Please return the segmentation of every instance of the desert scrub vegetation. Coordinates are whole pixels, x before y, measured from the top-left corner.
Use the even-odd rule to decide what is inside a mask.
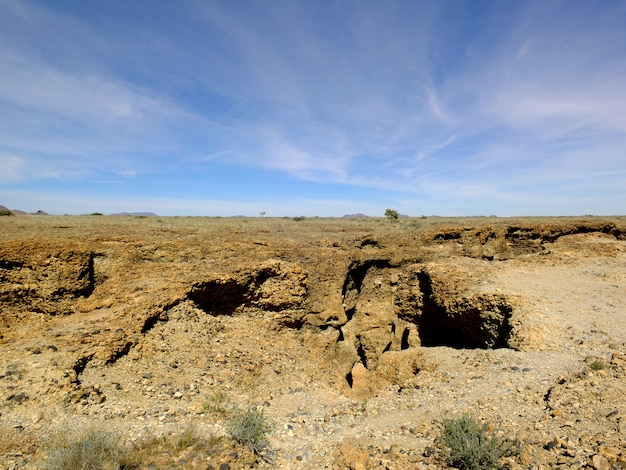
[[[274,429],[273,424],[268,421],[262,409],[256,407],[252,407],[247,410],[237,412],[228,422],[226,428],[231,437],[240,444],[245,446],[258,455],[262,455],[269,447],[268,437]]]
[[[228,396],[226,392],[220,391],[215,391],[209,398],[207,402],[203,403],[203,411],[208,413],[225,414],[227,412],[226,408],[228,401]]]
[[[597,358],[591,359],[588,363],[589,368],[594,371],[598,371],[605,370],[607,367],[606,363],[601,359]]]
[[[184,451],[206,458],[219,454],[225,449],[224,439],[220,436],[212,436],[206,437],[200,434],[194,425],[188,425],[179,434],[157,436],[144,438],[134,443],[132,447],[127,453],[125,459],[125,466],[121,468],[125,470],[144,468],[146,462],[157,461],[170,467],[180,468],[180,462],[177,463],[177,457]]]
[[[142,438],[126,448],[121,446],[122,434],[106,429],[101,425],[91,424],[72,429],[64,429],[53,434],[44,445],[45,459],[39,468],[46,470],[138,470],[145,467],[147,462],[156,462],[169,468],[187,468],[186,463],[180,460],[180,455],[192,455],[201,459],[209,459],[221,454],[231,447],[228,440],[220,436],[204,436],[192,424],[182,428],[178,433]]]
[[[192,425],[188,425],[181,433],[177,438],[176,443],[176,448],[181,451],[190,447],[194,447],[203,441],[198,434],[196,428]]]
[[[103,427],[98,425],[90,425],[73,429],[65,429],[54,433],[45,445],[46,457],[42,468],[46,470],[118,470],[131,468],[126,465],[124,453],[120,444],[120,435],[113,431],[107,430]]]
[[[441,429],[441,442],[444,446],[447,463],[461,470],[490,470],[498,468],[498,463],[502,458],[519,454],[519,443],[500,438],[493,432],[488,431],[489,426],[478,422],[472,415],[462,415],[460,418],[444,419]]]
[[[397,221],[399,217],[399,215],[397,210],[391,209],[387,208],[389,209],[386,209],[384,214],[387,219],[393,221]]]

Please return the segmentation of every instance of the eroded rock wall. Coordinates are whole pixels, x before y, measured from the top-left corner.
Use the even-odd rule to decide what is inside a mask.
[[[343,233],[312,240],[308,244],[285,239],[272,241],[263,231],[246,240],[223,234],[225,242],[208,244],[186,232],[165,234],[173,240],[145,240],[117,234],[101,235],[84,243],[77,240],[7,241],[0,246],[0,305],[2,309],[0,339],[15,339],[38,317],[37,332],[21,343],[26,354],[37,354],[47,376],[56,381],[28,397],[53,395],[78,400],[90,395],[101,401],[104,391],[86,391],[80,378],[86,369],[110,367],[141,350],[148,334],[170,321],[173,312],[185,305],[215,320],[225,328],[234,328],[227,318],[241,318],[232,324],[274,329],[278,338],[288,330],[299,339],[303,353],[295,357],[303,371],[325,370],[339,388],[358,397],[373,394],[385,385],[411,386],[422,368],[428,367],[419,353],[426,346],[447,346],[455,348],[504,348],[516,345],[516,298],[497,292],[478,292],[473,288],[481,274],[471,272],[489,261],[476,261],[470,269],[464,269],[458,259],[493,260],[549,252],[549,244],[568,234],[597,232],[616,238],[624,234],[612,224],[529,227],[517,226],[473,229],[451,228],[421,237],[405,232],[380,236]],[[60,314],[67,319],[51,320]],[[186,328],[195,328],[193,321]]]
[[[5,311],[11,310],[15,313],[26,310],[32,312],[52,315],[73,313],[76,309],[74,300],[80,297],[87,297],[92,293],[96,283],[94,268],[94,252],[81,246],[72,247],[71,244],[57,245],[39,242],[27,243],[9,243],[0,245],[0,303]]]

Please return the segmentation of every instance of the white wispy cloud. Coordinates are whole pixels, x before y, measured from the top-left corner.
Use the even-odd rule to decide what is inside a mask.
[[[36,31],[40,26],[61,25],[87,41],[96,43],[94,49],[85,44],[73,57],[56,60],[49,53],[11,36],[0,45],[0,101],[3,111],[0,116],[0,147],[19,153],[32,164],[24,165],[19,180],[58,177],[82,173],[87,175],[95,171],[115,171],[118,166],[124,167],[129,160],[136,159],[139,167],[150,167],[150,163],[140,158],[148,152],[154,156],[179,149],[185,138],[211,133],[217,127],[214,122],[182,106],[174,100],[149,87],[131,83],[96,66],[98,58],[89,56],[103,43],[102,38],[88,33],[88,27],[77,20],[61,17],[28,3],[28,8],[23,8],[20,27],[31,30],[33,41],[49,39],[46,34]],[[65,41],[63,28],[56,32]]]
[[[516,57],[516,59],[520,59],[528,55],[531,49],[532,42],[531,38],[525,40],[518,50]]]
[[[3,182],[17,182],[21,180],[24,173],[23,168],[25,163],[25,159],[15,155],[6,155],[0,154],[0,166],[3,170],[0,177]]]
[[[25,0],[0,0],[0,71],[0,156],[6,163],[5,181],[80,178],[106,173],[135,178],[144,173],[184,172],[187,165],[195,172],[209,171],[216,164],[259,169],[282,173],[298,180],[385,190],[440,202],[464,197],[468,204],[492,203],[495,198],[519,197],[524,185],[544,185],[539,198],[569,191],[587,177],[599,183],[585,185],[587,193],[603,189],[617,193],[624,166],[626,93],[622,84],[626,71],[625,5],[618,2],[599,5],[534,2],[489,4],[490,14],[479,14],[462,2],[384,3],[372,1],[346,3],[250,2],[245,8],[222,0],[150,8],[143,14],[91,16]],[[113,1],[112,8],[126,8]]]

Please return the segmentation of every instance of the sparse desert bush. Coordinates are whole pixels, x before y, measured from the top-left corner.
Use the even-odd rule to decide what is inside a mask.
[[[223,438],[219,436],[203,437],[193,425],[188,425],[178,434],[156,436],[142,439],[134,443],[132,448],[126,453],[123,465],[120,470],[127,470],[144,468],[145,462],[159,462],[158,468],[181,468],[176,456],[180,456],[182,451],[191,449],[192,453],[205,459],[219,453],[224,450]]]
[[[442,422],[441,441],[447,450],[447,460],[449,464],[461,470],[487,470],[496,469],[501,458],[519,453],[519,446],[507,440],[500,439],[492,432],[488,432],[488,425],[479,423],[471,415],[464,415],[459,418],[447,419]]]
[[[268,448],[269,444],[267,437],[273,431],[274,427],[267,419],[262,409],[255,408],[253,407],[243,412],[239,412],[231,419],[227,425],[227,430],[231,437],[241,444],[249,448],[258,455]]]
[[[53,434],[46,445],[47,457],[42,468],[49,470],[116,470],[127,467],[123,464],[123,452],[120,446],[120,434],[95,425],[91,425],[74,429],[63,430]]]
[[[215,391],[211,396],[208,401],[203,404],[203,411],[210,413],[215,413],[222,414],[226,413],[226,404],[228,400],[228,396],[225,392],[221,391]]]
[[[0,216],[13,216],[15,215],[12,211],[8,210],[1,210],[0,212]]]
[[[176,448],[179,450],[187,449],[191,447],[197,452],[207,455],[211,455],[219,452],[222,447],[223,439],[221,436],[213,436],[205,437],[201,436],[193,425],[188,425],[176,439]]]
[[[397,210],[390,209],[386,209],[384,214],[387,219],[393,221],[399,220],[398,219],[399,215]]]
[[[593,359],[589,364],[590,369],[596,371],[598,371],[606,369],[606,365],[604,361],[600,359]]]
[[[178,450],[182,450],[197,445],[201,440],[194,426],[189,424],[177,438],[176,446]]]

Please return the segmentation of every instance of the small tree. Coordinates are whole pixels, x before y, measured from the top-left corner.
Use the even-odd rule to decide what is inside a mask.
[[[385,214],[384,214],[386,218],[392,221],[394,221],[398,220],[398,212],[397,210],[389,209],[390,208],[386,209]]]

